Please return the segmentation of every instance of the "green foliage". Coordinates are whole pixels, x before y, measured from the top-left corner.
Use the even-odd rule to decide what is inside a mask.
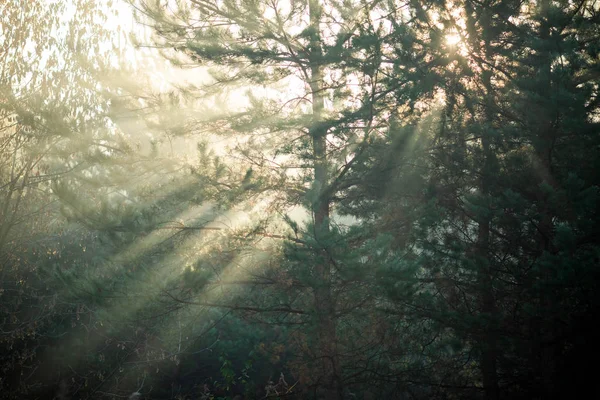
[[[70,18],[63,3],[3,5],[0,51],[0,351],[0,391],[8,397],[128,397],[136,391],[153,398],[286,398],[487,399],[564,398],[593,379],[579,364],[597,347],[599,231],[600,169],[598,123],[598,6],[592,2],[492,2],[236,1],[181,1],[133,2],[139,20],[154,30],[154,45],[177,66],[202,66],[201,78],[186,87],[180,82],[162,93],[153,93],[138,76],[120,80],[107,70],[115,49],[104,51],[109,35],[94,18],[101,11],[93,1],[78,2],[79,12]]]

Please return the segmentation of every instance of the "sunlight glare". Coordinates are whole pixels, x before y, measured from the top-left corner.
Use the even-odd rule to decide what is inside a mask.
[[[461,36],[457,33],[451,33],[445,35],[445,40],[448,45],[453,46],[454,46],[460,43],[461,41]]]

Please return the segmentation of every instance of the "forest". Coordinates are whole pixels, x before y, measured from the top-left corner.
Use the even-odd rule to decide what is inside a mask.
[[[531,400],[593,398],[600,395],[597,378],[600,303],[600,0],[0,0],[0,399],[378,400],[526,399]]]

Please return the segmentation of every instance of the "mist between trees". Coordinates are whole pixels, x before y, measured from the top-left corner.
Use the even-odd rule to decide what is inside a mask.
[[[32,1],[0,1],[0,399],[566,399],[597,391],[593,367],[597,352],[600,266],[600,1],[426,0],[132,0],[128,1],[74,0]]]

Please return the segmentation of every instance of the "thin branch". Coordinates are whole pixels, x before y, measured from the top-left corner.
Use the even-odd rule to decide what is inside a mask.
[[[210,302],[196,301],[192,301],[178,298],[167,291],[163,289],[163,293],[170,297],[173,300],[179,303],[209,307],[229,309],[232,310],[247,311],[260,313],[269,312],[280,312],[303,315],[307,313],[302,310],[297,309],[293,309],[289,306],[285,307],[276,307],[264,308],[245,306],[222,304],[214,303]]]

